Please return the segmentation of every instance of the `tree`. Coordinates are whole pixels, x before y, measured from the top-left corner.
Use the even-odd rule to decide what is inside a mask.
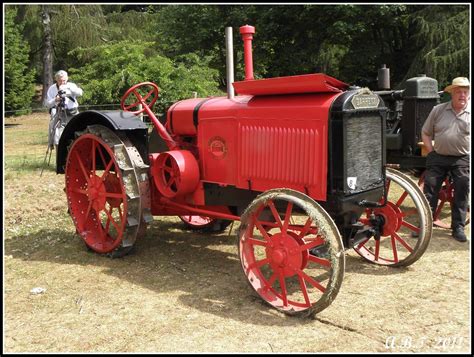
[[[422,73],[437,79],[441,88],[449,84],[454,77],[461,76],[469,76],[470,53],[469,48],[469,33],[470,25],[469,20],[470,12],[469,5],[454,5],[450,6],[433,5],[427,6],[410,7],[411,11],[410,17],[412,29],[411,41],[417,46],[412,62],[405,75],[405,80]]]
[[[22,37],[23,27],[21,23],[15,23],[15,18],[17,13],[17,9],[6,6],[5,21],[4,27],[5,31],[4,60],[5,89],[4,100],[6,111],[16,111],[15,115],[25,114],[31,112],[31,104],[34,93],[34,70],[28,70],[28,61],[29,47]]]
[[[129,87],[143,81],[151,81],[157,83],[160,89],[160,95],[154,111],[163,114],[171,104],[178,100],[192,97],[193,92],[197,92],[199,96],[222,95],[218,88],[218,71],[209,68],[209,58],[201,58],[193,54],[183,55],[173,61],[159,54],[153,49],[154,44],[149,42],[135,41],[122,41],[117,43],[73,50],[72,54],[81,61],[83,57],[94,57],[93,61],[88,62],[82,67],[70,69],[71,76],[75,76],[73,80],[83,88],[84,92],[81,102],[91,104],[114,104],[119,103],[122,96]]]

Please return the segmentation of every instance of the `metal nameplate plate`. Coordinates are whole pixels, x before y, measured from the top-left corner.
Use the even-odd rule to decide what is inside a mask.
[[[351,102],[354,108],[356,109],[377,108],[380,102],[380,99],[378,95],[374,94],[367,88],[364,88],[360,90],[359,89],[358,93],[353,96]]]

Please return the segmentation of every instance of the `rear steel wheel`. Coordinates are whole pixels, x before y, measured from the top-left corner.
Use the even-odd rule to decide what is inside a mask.
[[[188,229],[200,231],[204,232],[215,233],[222,232],[233,222],[229,220],[218,219],[214,219],[206,216],[192,215],[183,215],[179,217],[184,224],[185,224]]]
[[[357,253],[370,262],[382,265],[399,266],[407,266],[412,264],[422,256],[428,246],[432,233],[432,217],[429,205],[422,191],[408,176],[392,169],[387,169],[386,189],[388,193],[386,206],[378,208],[371,208],[366,210],[365,215],[359,220],[366,225],[372,225],[376,228],[381,228],[380,235],[365,240],[353,248]],[[384,203],[382,198],[379,203]]]
[[[78,232],[88,247],[97,253],[106,254],[112,257],[121,257],[130,251],[138,237],[144,235],[146,228],[146,222],[151,221],[148,175],[148,166],[144,164],[141,156],[125,135],[113,132],[108,128],[98,125],[87,126],[85,131],[77,134],[78,136],[69,148],[65,171],[66,184],[65,191],[67,196],[69,211]]]
[[[266,303],[287,314],[305,316],[313,315],[329,306],[336,296],[342,283],[345,260],[341,238],[336,226],[329,215],[313,200],[302,193],[288,189],[274,189],[259,195],[248,207],[242,216],[238,237],[239,255],[243,271],[251,286]],[[322,248],[326,255],[309,253],[316,248]]]

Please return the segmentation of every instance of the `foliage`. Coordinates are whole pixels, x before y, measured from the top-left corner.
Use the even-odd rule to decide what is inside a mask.
[[[415,57],[411,65],[406,74],[405,79],[415,76],[420,73],[436,78],[441,88],[451,83],[452,79],[459,76],[469,76],[469,16],[469,5],[444,7],[439,5],[431,5],[433,6],[420,7],[416,8],[411,16],[413,31],[412,40],[418,47]]]
[[[226,71],[224,28],[233,26],[235,80],[242,80],[244,73],[242,40],[238,28],[246,23],[256,27],[253,50],[255,78],[260,78],[322,72],[352,84],[375,86],[378,68],[383,64],[390,68],[392,87],[397,88],[408,78],[423,72],[444,84],[459,75],[469,76],[469,5],[430,5],[314,4],[282,5],[278,4],[238,5],[200,5],[196,4],[160,5],[110,5],[80,4],[64,5],[47,4],[51,14],[51,26],[53,31],[54,69],[83,68],[95,60],[92,49],[77,55],[83,49],[112,45],[125,41],[152,42],[153,51],[176,64],[181,56],[196,56],[202,59],[200,63],[218,71],[219,88],[225,89]],[[40,51],[42,47],[40,5],[10,5],[19,11],[15,21],[25,25],[24,37],[30,43],[29,66],[37,69],[38,74],[42,72]],[[129,54],[118,51],[114,55],[128,59]],[[98,80],[108,81],[98,72]]]
[[[138,41],[122,41],[117,43],[73,50],[71,55],[75,56],[81,61],[83,57],[93,57],[94,61],[87,62],[84,66],[70,69],[71,77],[83,88],[84,92],[81,103],[94,104],[119,103],[120,99],[128,88],[140,82],[149,81],[156,83],[160,89],[160,95],[155,112],[163,113],[169,105],[178,100],[191,97],[194,90],[199,96],[218,95],[217,71],[210,69],[206,58],[201,59],[194,54],[179,56],[174,62],[167,58],[156,53],[153,49],[153,43]]]
[[[29,44],[22,38],[23,27],[21,23],[15,23],[14,19],[18,10],[7,6],[5,16],[5,36],[4,69],[5,83],[4,102],[6,111],[15,110],[15,115],[24,114],[31,111],[31,104],[34,93],[34,71],[28,69],[28,62]]]

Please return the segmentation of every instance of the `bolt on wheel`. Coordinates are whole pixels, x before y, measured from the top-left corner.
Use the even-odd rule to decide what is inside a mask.
[[[368,238],[353,248],[357,253],[370,262],[382,265],[399,266],[407,266],[413,263],[423,255],[431,239],[433,222],[430,207],[422,191],[408,176],[392,169],[387,169],[386,187],[387,193],[387,204],[379,208],[366,209],[365,214],[359,220],[366,225],[374,225],[374,222],[381,222],[381,225],[375,228],[381,230],[379,236]],[[378,203],[383,203],[383,197]]]
[[[241,218],[241,224],[238,234],[238,243],[239,255],[244,274],[252,287],[266,303],[287,314],[306,316],[313,315],[329,306],[338,293],[343,278],[345,259],[341,237],[331,217],[311,198],[297,191],[286,189],[274,189],[259,195],[247,208]],[[311,253],[322,247],[317,254]]]
[[[106,253],[113,257],[123,256],[132,248],[137,236],[145,234],[146,221],[152,220],[146,198],[149,191],[146,171],[148,166],[144,164],[138,152],[130,143],[126,137],[121,138],[109,129],[98,125],[88,126],[70,146],[65,169],[66,186],[65,191],[67,196],[69,211],[78,232],[88,247],[98,253]]]

